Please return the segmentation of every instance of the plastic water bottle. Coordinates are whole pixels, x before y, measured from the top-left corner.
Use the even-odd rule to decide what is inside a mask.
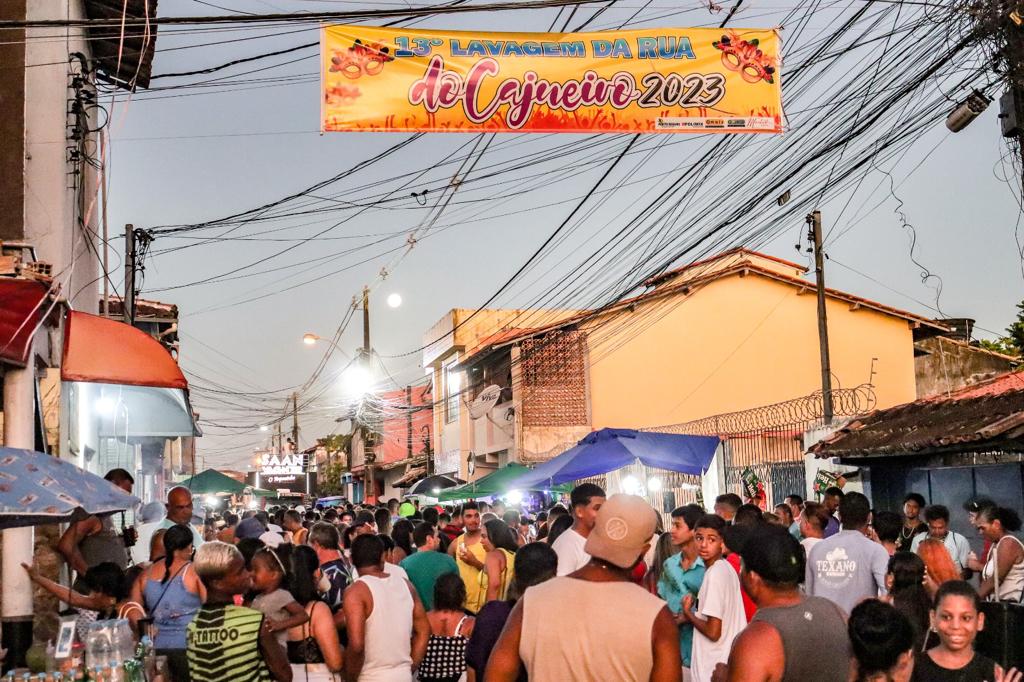
[[[53,640],[48,640],[45,652],[46,657],[45,670],[47,673],[51,673],[55,671],[57,667],[56,662],[56,654]]]

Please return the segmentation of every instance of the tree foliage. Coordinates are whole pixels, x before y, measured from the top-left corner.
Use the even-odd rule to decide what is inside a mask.
[[[980,346],[988,350],[1018,357],[1024,356],[1024,301],[1017,304],[1017,319],[1006,328],[1006,335],[993,340],[980,340]]]
[[[328,454],[327,461],[319,469],[317,480],[317,494],[321,497],[340,495],[344,492],[342,485],[342,475],[347,472],[347,457],[351,444],[352,434],[333,434],[317,440],[326,449]]]

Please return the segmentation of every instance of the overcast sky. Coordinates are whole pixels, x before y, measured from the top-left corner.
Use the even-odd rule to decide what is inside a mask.
[[[397,356],[420,347],[425,330],[452,307],[477,308],[515,271],[572,209],[568,199],[582,195],[599,177],[604,165],[578,167],[570,158],[556,187],[534,191],[522,199],[486,201],[480,190],[469,196],[477,201],[459,204],[459,194],[437,224],[452,226],[434,231],[398,263],[395,253],[363,260],[403,243],[402,234],[424,221],[434,200],[429,193],[422,208],[411,197],[393,209],[366,211],[326,233],[332,239],[304,245],[241,274],[277,267],[263,275],[171,289],[270,257],[295,242],[243,241],[208,243],[148,259],[142,296],[177,304],[181,312],[181,364],[189,371],[228,390],[268,392],[303,384],[315,367],[320,353],[300,343],[305,331],[330,336],[364,283],[376,282],[371,301],[373,346],[381,356]],[[112,125],[111,222],[114,235],[125,222],[145,227],[210,220],[273,201],[349,168],[408,137],[402,134],[318,133],[319,98],[315,49],[266,61],[284,66],[248,77],[306,75],[307,79],[286,85],[268,83],[233,92],[217,87],[198,95],[169,92],[142,93],[117,107]],[[1007,326],[1023,293],[1021,257],[1015,239],[1019,209],[1001,157],[1006,153],[994,106],[964,131],[953,136],[940,125],[922,137],[892,172],[905,217],[917,230],[916,259],[942,280],[938,306],[946,316],[977,318],[976,336],[989,337]],[[861,193],[835,224],[845,196],[823,205],[825,231],[830,231],[828,285],[924,315],[937,316],[935,279],[923,284],[920,269],[910,260],[910,242],[883,174],[870,171]],[[168,49],[225,39],[225,34],[175,33],[161,28],[153,71],[157,74],[208,67],[238,58],[317,40],[316,29],[275,28],[289,35],[192,49]],[[352,174],[334,190],[367,187],[344,198],[354,203],[395,186],[394,177],[421,169],[474,141],[474,135],[436,134],[425,137],[378,164]],[[697,143],[684,140],[656,152],[633,179],[642,179],[608,198],[562,248],[568,253],[620,224],[632,206]],[[209,466],[244,466],[267,436],[256,428],[267,416],[254,413],[251,426],[233,433],[210,427],[198,448]],[[722,20],[699,5],[656,0],[644,7],[637,26],[708,26]],[[551,149],[574,138],[571,134],[524,137],[498,136],[476,170],[520,154]],[[332,431],[341,393],[331,390],[302,416],[302,446]],[[504,13],[499,24],[503,30],[548,30],[556,10]],[[748,27],[773,26],[772,15],[792,3],[750,1],[733,22]],[[215,5],[252,12],[325,8],[320,2],[223,0]],[[558,262],[547,262],[531,282],[503,297],[502,305],[522,304],[547,283],[559,280]],[[497,29],[495,15],[469,15],[420,21],[421,28]],[[800,221],[761,248],[772,255],[807,262],[793,247],[804,228]],[[418,354],[386,360],[388,372],[400,384],[423,377]],[[338,221],[316,217],[286,224],[294,229],[261,238],[309,236]],[[600,29],[618,24],[644,6],[636,0],[624,0],[593,24]],[[160,3],[160,14],[226,14],[202,2]],[[531,181],[533,170],[525,168],[517,178],[489,189],[498,196]],[[358,318],[348,329],[340,344],[350,352],[362,342]],[[352,254],[337,253],[374,240],[382,233],[397,233],[388,243]],[[203,418],[239,417],[199,400]],[[196,242],[166,238],[153,242],[153,252]],[[401,5],[402,3],[331,2],[330,8]],[[384,304],[389,293],[400,293],[405,302],[394,310]],[[810,20],[811,33],[829,30],[828,18]],[[240,73],[265,66],[259,62],[216,75]],[[262,224],[238,231],[238,236],[276,227]],[[394,266],[382,284],[378,274],[386,265]],[[339,355],[328,369],[337,370],[345,362]],[[544,172],[558,168],[558,159],[543,166]],[[605,154],[622,143],[609,139]],[[235,32],[240,39],[265,32]],[[444,174],[426,174],[423,183]]]

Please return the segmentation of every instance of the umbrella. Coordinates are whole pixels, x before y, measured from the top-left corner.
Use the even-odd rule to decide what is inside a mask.
[[[442,474],[434,474],[421,479],[411,486],[407,491],[407,495],[420,495],[436,497],[436,490],[450,488],[465,483],[465,481],[453,476]]]
[[[497,494],[502,494],[518,488],[514,483],[516,479],[531,471],[528,467],[514,463],[510,464],[476,480],[454,488],[450,488],[441,492],[438,496],[440,501],[450,501],[470,498],[491,496]],[[563,490],[556,486],[553,490],[557,492],[569,492],[569,486],[565,486]],[[543,485],[537,488],[542,489]]]
[[[104,516],[136,507],[141,501],[108,481],[58,457],[24,449],[0,448],[0,528],[9,528],[78,521],[92,515]]]
[[[277,497],[277,492],[269,491],[251,487],[214,469],[208,469],[198,474],[179,482],[174,485],[187,488],[195,495],[210,495],[223,494],[242,495],[248,488],[256,497]]]
[[[708,469],[720,441],[718,437],[672,434],[608,428],[590,433],[572,448],[509,483],[518,489],[530,489],[539,485],[552,486],[610,472],[638,461],[650,467],[700,476]]]

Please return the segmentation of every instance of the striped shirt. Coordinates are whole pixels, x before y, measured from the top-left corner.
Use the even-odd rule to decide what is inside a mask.
[[[219,605],[202,607],[187,628],[187,656],[192,682],[263,682],[272,680],[259,647],[259,637],[264,615],[257,610],[231,605]]]

